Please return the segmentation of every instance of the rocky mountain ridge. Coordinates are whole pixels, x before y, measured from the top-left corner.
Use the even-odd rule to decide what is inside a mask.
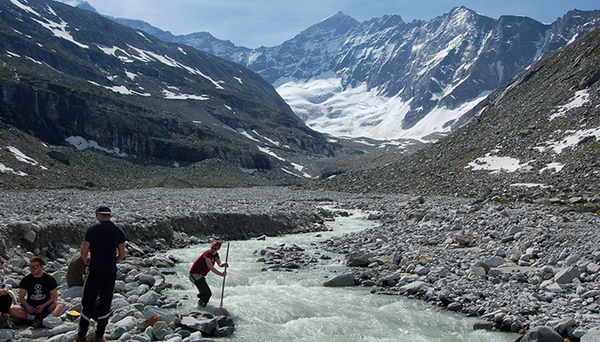
[[[184,45],[165,43],[152,36],[115,23],[99,15],[60,3],[41,0],[0,0],[0,82],[2,105],[0,110],[1,176],[4,187],[38,187],[58,179],[63,180],[57,186],[83,187],[87,184],[111,186],[111,176],[102,173],[98,166],[105,164],[119,165],[114,171],[136,181],[134,186],[154,186],[165,182],[189,186],[227,186],[294,183],[296,178],[305,178],[294,161],[309,156],[332,156],[336,150],[322,135],[310,129],[295,115],[270,84],[248,69]],[[218,170],[231,170],[229,179],[220,178]],[[92,150],[100,151],[105,155],[90,155]],[[156,167],[145,171],[144,166]],[[48,157],[47,152],[59,158]]]
[[[395,163],[367,172],[348,173],[331,177],[314,186],[324,188],[358,192],[436,194],[475,198],[481,201],[525,201],[543,204],[570,204],[582,210],[598,211],[600,199],[599,145],[600,129],[600,28],[596,30],[551,56],[537,63],[506,86],[493,93],[456,124],[461,126],[454,134]]]
[[[296,113],[312,128],[338,136],[380,138],[408,138],[431,141],[449,133],[457,120],[490,93],[508,82],[538,61],[580,38],[600,25],[600,11],[571,11],[551,24],[544,24],[530,18],[518,16],[502,16],[498,20],[483,16],[465,7],[458,7],[430,21],[414,21],[406,24],[399,15],[388,15],[362,22],[340,12],[308,28],[293,38],[278,46],[253,49],[238,47],[230,42],[216,39],[206,32],[175,36],[138,21],[118,20],[123,24],[145,30],[163,39],[189,45],[245,66],[256,72],[275,86]]]

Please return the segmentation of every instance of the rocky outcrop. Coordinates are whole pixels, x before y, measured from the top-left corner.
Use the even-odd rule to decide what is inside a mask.
[[[119,149],[123,154],[147,158],[165,163],[172,160],[191,163],[213,158],[222,158],[247,169],[271,169],[270,159],[266,155],[253,151],[223,145],[215,133],[163,113],[109,98],[98,97],[89,93],[73,91],[63,86],[51,83],[25,84],[12,84],[0,83],[0,100],[3,104],[0,114],[5,122],[33,135],[44,141],[57,145],[64,145],[66,137],[79,136],[96,142],[101,146],[109,146]],[[193,137],[198,140],[198,144],[191,144],[184,141]]]

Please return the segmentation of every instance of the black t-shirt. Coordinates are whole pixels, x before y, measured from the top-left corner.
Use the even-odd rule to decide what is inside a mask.
[[[116,225],[111,221],[102,221],[89,226],[85,234],[84,240],[90,243],[89,249],[91,254],[91,258],[89,268],[89,272],[96,272],[117,273],[116,263],[117,249],[119,244],[125,243],[125,235],[122,229]]]
[[[43,304],[48,301],[51,297],[50,292],[57,288],[57,283],[55,279],[51,276],[45,273],[43,273],[41,278],[36,278],[31,274],[24,277],[21,281],[19,287],[27,291],[27,300],[31,305],[35,306]]]

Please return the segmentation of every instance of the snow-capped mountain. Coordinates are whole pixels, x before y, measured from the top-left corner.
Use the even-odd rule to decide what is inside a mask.
[[[522,72],[535,62],[570,43],[600,25],[600,11],[589,12],[573,11],[553,24],[543,24],[526,17],[506,16],[496,20],[481,15],[462,6],[428,22],[415,21],[405,24],[399,16],[392,15],[361,22],[339,13],[309,28],[278,47],[258,49],[238,56],[237,62],[257,72],[277,87],[278,91],[300,117],[313,129],[335,135],[362,136],[374,138],[406,138],[425,139],[432,134],[450,132],[452,123],[482,100],[490,93]]]
[[[407,193],[430,194],[476,198],[480,201],[523,201],[549,205],[561,203],[573,205],[573,210],[598,213],[600,206],[600,27],[558,52],[538,62],[490,95],[463,118],[465,122],[450,135],[400,160],[369,172],[350,172],[329,177],[320,184],[315,184],[314,188],[365,193]]]
[[[379,139],[408,138],[430,141],[450,132],[456,121],[494,90],[514,78],[534,63],[571,43],[600,25],[600,11],[572,11],[552,24],[545,24],[522,16],[503,16],[497,20],[479,14],[465,7],[458,7],[445,14],[430,21],[414,21],[406,24],[399,15],[389,15],[362,22],[340,12],[308,28],[293,38],[278,46],[253,49],[238,47],[229,42],[216,39],[207,33],[160,38],[193,46],[201,50],[243,65],[258,73],[273,85],[294,111],[313,129],[336,136],[367,137]]]

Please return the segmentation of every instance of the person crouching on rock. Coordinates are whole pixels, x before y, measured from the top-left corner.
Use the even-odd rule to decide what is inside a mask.
[[[20,283],[19,300],[20,306],[16,305],[12,306],[10,310],[10,316],[23,320],[33,321],[33,327],[38,328],[42,327],[42,320],[50,314],[55,317],[60,316],[66,307],[65,303],[61,301],[57,301],[58,296],[57,289],[57,283],[54,278],[43,271],[45,260],[38,256],[35,256],[30,259],[30,269],[31,273],[23,278]]]
[[[202,253],[200,257],[196,260],[189,271],[190,275],[189,276],[191,282],[195,284],[199,292],[198,297],[199,298],[198,305],[201,307],[205,307],[212,295],[212,293],[205,279],[206,275],[211,271],[220,276],[225,277],[226,275],[226,269],[222,272],[218,271],[214,266],[215,262],[220,267],[229,267],[228,263],[221,262],[218,252],[221,248],[222,242],[218,240],[212,242],[211,248]]]

